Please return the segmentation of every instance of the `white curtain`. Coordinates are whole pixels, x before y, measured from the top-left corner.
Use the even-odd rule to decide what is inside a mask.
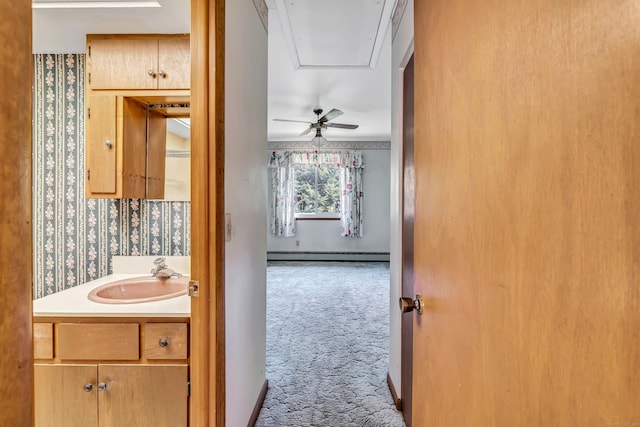
[[[272,179],[271,216],[271,231],[274,236],[291,237],[295,235],[295,184],[294,167],[304,165],[325,166],[339,168],[340,172],[341,211],[340,215],[341,227],[341,236],[348,237],[363,237],[363,228],[362,201],[363,197],[362,174],[364,166],[361,151],[323,151],[307,150],[305,151],[274,151],[270,154],[269,163]]]
[[[291,237],[295,236],[295,185],[294,170],[290,165],[288,159],[284,158],[284,153],[273,152],[270,159],[270,164],[272,183],[271,212],[270,218],[271,232],[273,235],[283,237]]]

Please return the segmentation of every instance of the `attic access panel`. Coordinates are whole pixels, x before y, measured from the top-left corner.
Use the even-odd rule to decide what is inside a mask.
[[[275,0],[293,63],[296,68],[313,67],[375,67],[390,20],[394,2],[390,0],[326,0],[322,1],[312,0]]]

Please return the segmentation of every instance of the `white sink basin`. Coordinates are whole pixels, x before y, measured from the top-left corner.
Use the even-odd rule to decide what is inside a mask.
[[[187,293],[188,285],[188,278],[183,276],[179,278],[162,279],[158,279],[154,277],[140,277],[121,280],[105,284],[94,289],[88,294],[88,299],[95,302],[107,304],[126,304],[148,302],[163,300],[173,298]]]

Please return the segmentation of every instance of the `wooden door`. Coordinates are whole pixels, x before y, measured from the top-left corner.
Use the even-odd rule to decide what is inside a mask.
[[[631,425],[640,421],[640,182],[640,14],[636,1],[569,0],[513,0],[502,2],[452,0],[415,1],[415,84],[416,102],[415,143],[416,198],[415,215],[415,287],[427,302],[424,316],[414,316],[413,426],[584,426]]]
[[[402,296],[413,298],[414,294],[414,214],[415,190],[414,167],[414,60],[412,56],[404,70],[403,79],[403,210],[402,237]],[[413,312],[402,313],[401,338],[401,391],[402,411],[407,427],[411,427],[412,395],[413,318]]]
[[[133,427],[187,427],[187,365],[99,365],[99,381],[106,383],[106,390],[99,392],[100,427],[120,427],[124,426]]]
[[[91,95],[88,100],[87,129],[86,137],[87,171],[87,197],[96,194],[114,194],[116,190],[117,139],[116,124],[116,95]]]
[[[117,38],[94,36],[88,38],[87,49],[87,85],[91,90],[106,89],[157,89],[158,85],[157,67],[158,55],[158,41],[154,38]]]
[[[57,365],[35,364],[34,369],[34,399],[36,403],[34,412],[35,427],[56,427],[75,426],[98,427],[97,365]]]
[[[158,46],[158,89],[190,89],[190,42],[188,37],[181,38],[159,39]]]

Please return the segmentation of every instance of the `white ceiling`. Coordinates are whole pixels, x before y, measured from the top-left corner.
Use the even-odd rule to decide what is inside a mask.
[[[357,130],[327,129],[322,134],[331,141],[390,141],[391,29],[389,23],[395,0],[267,0],[270,10],[269,27],[268,140],[273,141],[298,141],[310,139],[313,135],[302,137],[297,136],[306,128],[304,123],[273,122],[272,118],[315,121],[314,108],[319,105],[326,112],[336,107],[345,113],[333,122],[359,124]],[[104,33],[190,33],[190,0],[157,0],[161,8],[83,9],[33,9],[33,53],[83,53],[85,49],[85,35]],[[281,26],[281,19],[287,23]]]
[[[391,123],[391,38],[390,17],[395,2],[391,0],[327,0],[320,2],[313,0],[271,0],[267,2],[270,8],[269,24],[268,133],[270,141],[294,141],[309,140],[315,135],[299,136],[306,128],[305,123],[275,122],[273,118],[309,121],[317,120],[312,110],[319,105],[326,113],[334,107],[345,113],[332,121],[339,123],[358,124],[360,128],[353,130],[330,128],[323,131],[323,135],[330,141],[390,141]]]
[[[90,8],[76,9],[72,8],[54,9],[33,9],[33,53],[85,53],[86,34],[111,34],[166,33],[171,34],[190,33],[190,0],[155,0],[162,6],[151,8]],[[127,2],[131,0],[118,0]]]

